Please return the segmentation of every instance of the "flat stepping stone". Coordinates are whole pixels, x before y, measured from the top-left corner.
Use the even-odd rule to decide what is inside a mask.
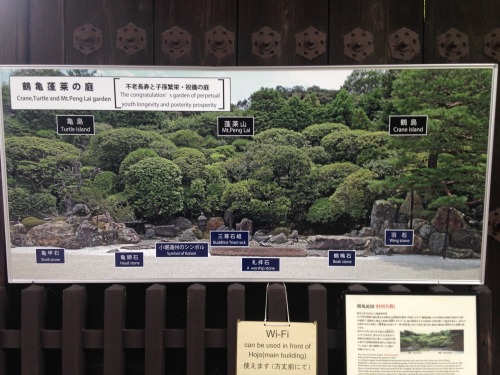
[[[306,250],[302,249],[282,247],[278,248],[278,247],[231,247],[226,248],[222,247],[213,247],[209,250],[211,255],[228,256],[251,256],[274,257],[306,257],[307,255]]]

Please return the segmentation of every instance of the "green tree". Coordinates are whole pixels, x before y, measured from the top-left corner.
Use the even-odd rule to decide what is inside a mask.
[[[311,160],[303,150],[293,146],[285,146],[283,145],[273,146],[267,144],[263,145],[256,145],[247,151],[247,156],[250,161],[249,168],[253,177],[262,181],[273,181],[283,188],[292,189],[299,180],[308,175],[312,166]]]
[[[282,189],[275,183],[263,183],[260,181],[250,179],[228,184],[224,190],[222,197],[222,204],[227,208],[232,210],[236,215],[251,218],[255,223],[263,225],[269,225],[284,224],[291,209],[291,200],[284,194]]]
[[[305,137],[299,132],[292,130],[280,128],[273,128],[260,132],[254,136],[254,143],[259,144],[267,144],[277,146],[293,146],[299,148],[304,147],[307,143]]]
[[[224,208],[222,201],[222,195],[225,188],[229,183],[227,176],[227,172],[224,163],[214,163],[206,166],[205,165],[206,186],[206,198],[204,202],[203,211],[205,212],[214,214],[223,212]]]
[[[169,140],[173,142],[176,146],[180,148],[182,147],[198,149],[202,146],[203,142],[203,138],[195,131],[186,129],[182,130],[179,130],[175,132],[168,135]]]
[[[79,163],[80,152],[76,147],[58,140],[28,136],[29,137],[10,137],[5,140],[7,169],[8,176],[16,181],[20,185],[27,187],[32,192],[38,192],[47,189],[52,191],[63,177],[62,175],[66,169],[71,169]]]
[[[17,187],[17,188],[8,188],[8,199],[10,220],[19,220],[23,218],[32,216],[42,218],[51,215],[57,211],[57,206],[56,208],[57,201],[56,197],[47,192],[43,192],[31,193],[28,189]]]
[[[207,164],[207,160],[202,152],[196,149],[190,148],[179,148],[176,152],[174,156],[173,162],[178,166],[182,174],[182,178],[184,186],[189,186],[191,182],[196,179],[204,179],[205,165]]]
[[[93,136],[83,156],[86,165],[93,165],[102,169],[118,173],[120,164],[129,153],[140,148],[148,148],[150,144],[156,141],[164,142],[165,138],[157,132],[140,130],[131,128],[121,128],[105,131]]]
[[[320,124],[314,124],[307,127],[301,131],[303,135],[309,143],[313,146],[319,146],[323,138],[327,135],[334,132],[343,132],[349,130],[349,128],[343,124],[331,123],[324,123]]]
[[[391,137],[392,145],[397,151],[402,165],[409,160],[414,161],[405,167],[404,172],[412,182],[420,187],[419,193],[429,202],[441,196],[458,195],[467,196],[470,202],[482,198],[485,184],[487,143],[489,128],[489,105],[491,97],[491,72],[484,69],[430,69],[416,71],[412,70],[402,71],[393,83],[393,104],[399,113],[408,115],[417,114],[429,116],[427,136],[417,137]],[[421,160],[417,164],[415,160]]]
[[[370,161],[387,158],[390,154],[388,144],[389,138],[386,132],[370,132],[362,130],[349,130],[347,131],[335,132],[327,135],[322,139],[321,144],[331,156],[331,160],[340,162],[344,161],[362,165]]]
[[[147,148],[140,148],[133,151],[128,154],[123,160],[120,165],[119,170],[119,174],[122,178],[127,172],[130,167],[134,164],[146,158],[155,157],[160,157],[154,150]]]
[[[146,158],[131,166],[125,176],[125,191],[129,199],[139,218],[163,222],[169,219],[177,213],[182,211],[183,207],[183,199],[182,176],[180,169],[176,164],[169,160],[158,157],[156,158]]]
[[[332,122],[341,123],[351,128],[353,123],[353,117],[355,109],[354,100],[352,96],[345,89],[341,89],[332,102],[327,105],[325,109],[327,118],[326,120]]]
[[[375,193],[369,189],[369,181],[376,177],[374,173],[366,169],[360,169],[347,177],[340,185],[329,199],[332,209],[332,214],[335,219],[344,219],[348,220],[354,225],[364,223],[368,217],[375,197]]]
[[[335,191],[344,181],[348,176],[360,169],[360,167],[352,163],[346,162],[337,162],[313,168],[310,174],[309,180],[311,184],[311,190],[314,190],[319,197],[326,197],[332,195]]]

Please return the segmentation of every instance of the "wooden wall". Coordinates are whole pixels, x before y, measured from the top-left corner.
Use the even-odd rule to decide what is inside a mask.
[[[212,65],[223,66],[270,65],[329,65],[424,63],[495,63],[500,61],[500,2],[496,0],[427,0],[424,13],[424,0],[153,0],[0,0],[0,64],[79,64],[128,65]],[[500,244],[489,237],[488,244],[486,282],[492,292],[493,318],[500,315]],[[495,138],[493,174],[491,184],[491,209],[500,207],[500,131]],[[495,373],[500,372],[500,320],[496,320],[491,333]],[[6,285],[6,293],[16,300],[20,290],[19,286]],[[5,255],[3,250],[0,262],[0,270],[5,281]],[[91,288],[87,298],[94,299]]]

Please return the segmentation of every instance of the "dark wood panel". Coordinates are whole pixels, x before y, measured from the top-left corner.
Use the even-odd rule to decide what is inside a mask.
[[[153,43],[154,45],[152,18],[153,10],[153,0],[122,1],[118,0],[89,0],[84,2],[76,0],[66,0],[65,5],[65,63],[70,64],[136,65],[153,65]],[[120,50],[117,45],[123,46]]]
[[[423,24],[424,4],[423,0],[407,0],[403,2],[399,0],[331,0],[330,7],[330,64],[340,65],[361,64],[384,64],[417,63],[422,62],[423,39]],[[395,46],[392,50],[389,46]]]
[[[317,0],[313,1],[303,0],[273,0],[263,1],[239,0],[239,8],[238,29],[239,33],[238,42],[238,65],[326,65],[328,61],[327,47],[328,43],[328,0]]]
[[[236,10],[237,2],[233,0],[158,0],[155,4],[154,20],[155,30],[155,65],[231,66],[236,64],[236,43],[237,39],[236,32]]]
[[[500,48],[496,46],[499,60],[496,61],[484,54],[484,45],[485,37],[496,28],[500,28],[500,2],[496,0],[484,0],[477,2],[472,2],[465,0],[427,0],[425,25],[426,29],[426,38],[425,42],[426,48],[425,63],[443,63],[454,62],[463,63],[496,62],[500,61]],[[448,51],[450,55],[448,57],[440,55],[440,50]],[[468,54],[466,54],[462,44],[466,42],[468,49]],[[457,33],[453,29],[461,34],[457,39]]]
[[[29,62],[28,29],[29,20],[28,11],[28,0],[0,0],[0,64],[26,64]]]
[[[43,1],[31,1],[29,12],[29,59],[30,64],[64,64],[64,27],[63,0],[45,0]]]
[[[495,29],[500,28],[500,2],[496,0],[485,0],[478,2],[472,2],[465,0],[435,0],[427,3],[426,14],[426,36],[425,63],[500,63],[500,33],[491,33]],[[492,315],[496,317],[500,316],[500,273],[498,272],[500,264],[500,243],[491,237],[488,237],[486,260],[486,273],[485,282],[492,291]],[[494,137],[492,172],[490,186],[490,206],[484,209],[491,210],[500,207],[500,157],[500,132],[496,131]],[[493,318],[492,342],[494,374],[500,370],[500,322]],[[459,46],[454,47],[453,43],[456,43],[456,31],[452,30],[456,30],[466,37],[468,50],[460,56],[456,55],[460,50]],[[485,42],[486,38],[490,41],[489,57],[485,53]],[[500,124],[498,113],[494,124],[497,131]],[[443,52],[449,50],[450,56],[442,56]],[[498,111],[499,100],[498,93],[496,106]],[[491,54],[496,52],[498,60]],[[439,43],[438,38],[443,43],[443,46]],[[450,37],[446,38],[451,29]]]

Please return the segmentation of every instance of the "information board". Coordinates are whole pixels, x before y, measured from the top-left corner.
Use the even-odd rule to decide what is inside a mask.
[[[333,67],[235,68],[16,66],[0,66],[2,90],[0,124],[1,164],[9,282],[62,282],[279,281],[479,284],[483,282],[495,94],[496,66],[490,65],[437,65]]]
[[[436,373],[462,375],[477,375],[477,336],[476,295],[359,295],[349,294],[345,296],[347,375],[395,374],[408,373],[415,374]]]

